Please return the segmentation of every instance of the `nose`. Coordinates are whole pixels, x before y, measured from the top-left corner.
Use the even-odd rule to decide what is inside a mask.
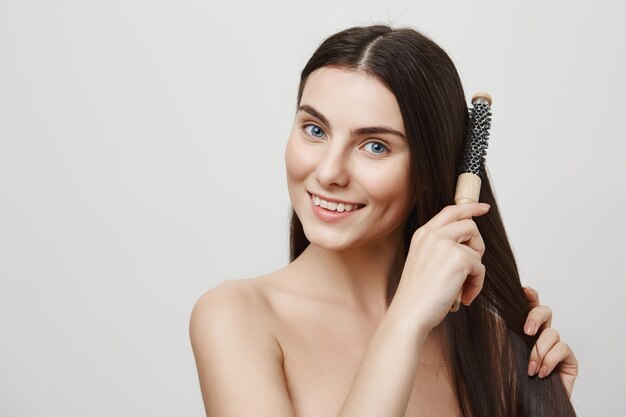
[[[320,185],[327,188],[331,188],[334,186],[346,186],[349,181],[348,157],[346,149],[331,141],[331,142],[324,147],[325,148],[322,152],[315,172],[316,179]]]

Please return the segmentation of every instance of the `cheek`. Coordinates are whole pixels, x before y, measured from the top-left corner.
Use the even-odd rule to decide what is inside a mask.
[[[287,178],[290,184],[293,181],[300,181],[306,178],[315,165],[315,160],[312,152],[307,152],[306,146],[304,146],[299,138],[292,136],[288,140],[285,152],[285,162]]]
[[[408,169],[402,162],[391,164],[383,170],[370,170],[363,179],[363,185],[366,189],[370,198],[380,204],[394,211],[399,210],[405,211],[411,200],[410,180],[409,176]]]

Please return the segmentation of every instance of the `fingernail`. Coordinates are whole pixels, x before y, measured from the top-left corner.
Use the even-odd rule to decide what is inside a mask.
[[[545,365],[541,367],[539,374],[539,378],[542,378],[546,376],[547,372],[547,365],[546,367]]]
[[[533,376],[535,373],[537,366],[536,362],[534,361],[530,361],[528,369],[528,374],[529,376]]]
[[[529,320],[526,324],[524,329],[526,334],[529,335],[533,335],[535,331],[536,324],[533,320]]]
[[[480,204],[485,208],[488,208],[486,209],[490,208],[490,205],[486,203],[481,203],[483,202],[479,203]]]

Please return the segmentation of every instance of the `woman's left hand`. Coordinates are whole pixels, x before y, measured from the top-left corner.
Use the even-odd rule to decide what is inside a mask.
[[[524,333],[528,335],[534,335],[541,329],[539,337],[531,353],[528,370],[528,375],[532,376],[538,373],[538,377],[542,378],[548,375],[556,368],[559,373],[570,398],[574,383],[578,373],[578,362],[571,348],[564,342],[560,340],[559,334],[555,329],[551,328],[552,312],[550,308],[539,304],[539,297],[537,291],[528,287],[524,287],[524,292],[531,308],[524,326]]]

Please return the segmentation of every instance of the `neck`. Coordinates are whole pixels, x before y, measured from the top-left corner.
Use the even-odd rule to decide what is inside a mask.
[[[307,271],[306,275],[307,284],[315,286],[316,293],[320,291],[323,297],[360,310],[369,316],[375,318],[383,316],[397,287],[405,261],[402,239],[401,237],[391,244],[387,241],[354,247],[342,251],[328,250],[311,243],[294,262],[302,267],[301,271]]]

